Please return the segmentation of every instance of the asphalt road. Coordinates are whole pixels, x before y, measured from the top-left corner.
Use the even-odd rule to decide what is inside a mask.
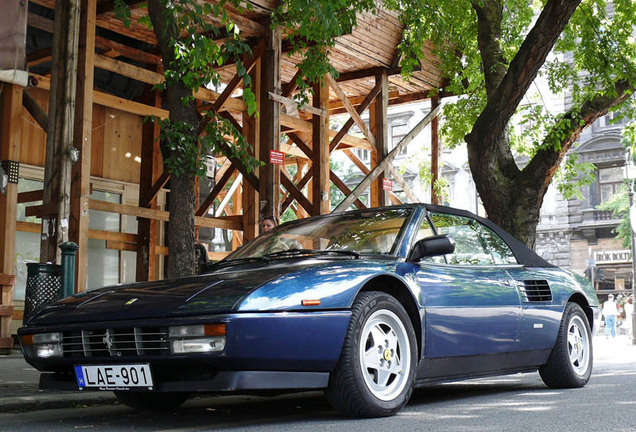
[[[573,390],[551,390],[544,386],[537,373],[523,374],[432,386],[417,390],[406,408],[394,417],[381,419],[352,419],[343,417],[331,409],[321,393],[313,392],[269,398],[243,397],[200,398],[190,401],[177,411],[151,415],[140,414],[121,405],[38,411],[0,415],[0,431],[202,431],[339,431],[448,431],[535,431],[539,432],[604,431],[636,431],[636,347],[627,346],[626,339],[610,340],[596,336],[595,341],[595,366],[592,378],[585,388]]]

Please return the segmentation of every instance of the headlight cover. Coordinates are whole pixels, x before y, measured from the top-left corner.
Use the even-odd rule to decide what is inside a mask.
[[[215,323],[213,324],[187,325],[185,326],[173,326],[169,328],[170,347],[173,354],[204,353],[220,352],[224,350],[226,341],[226,325],[223,323]]]
[[[62,343],[63,339],[63,334],[60,332],[54,332],[52,333],[44,333],[28,335],[23,335],[21,338],[23,347],[26,354],[32,356],[40,358],[63,357],[63,347]]]

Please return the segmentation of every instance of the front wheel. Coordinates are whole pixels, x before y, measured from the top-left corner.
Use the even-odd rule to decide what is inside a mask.
[[[181,392],[140,392],[114,391],[115,395],[120,402],[134,409],[142,411],[162,411],[175,409],[182,405],[189,397],[189,393]]]
[[[408,315],[401,304],[392,296],[383,292],[373,292],[360,293],[352,308],[352,315],[339,362],[331,376],[326,394],[333,407],[347,415],[366,417],[381,417],[395,414],[407,403],[412,393],[417,357],[417,344],[413,327]]]
[[[583,387],[588,381],[591,374],[593,362],[593,354],[591,332],[587,318],[580,306],[575,303],[568,303],[565,308],[556,343],[546,364],[539,369],[541,377],[545,384],[552,388],[574,388]]]

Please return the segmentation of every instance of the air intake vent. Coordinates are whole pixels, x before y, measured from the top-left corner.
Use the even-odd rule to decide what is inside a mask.
[[[543,280],[524,280],[521,288],[521,292],[525,302],[547,302],[552,301],[552,295],[550,287],[547,281]]]

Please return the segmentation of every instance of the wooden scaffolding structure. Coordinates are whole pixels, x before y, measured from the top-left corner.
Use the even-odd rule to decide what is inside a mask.
[[[16,230],[41,233],[43,240],[41,260],[55,260],[55,240],[47,246],[46,238],[75,241],[78,245],[76,290],[84,291],[88,266],[86,244],[90,238],[106,240],[108,248],[137,251],[137,280],[158,279],[157,258],[169,252],[158,238],[159,224],[170,216],[156,201],[170,179],[164,170],[158,142],[158,126],[143,122],[143,116],[167,117],[169,113],[161,107],[161,94],[151,88],[164,80],[154,33],[138,21],[147,11],[143,1],[128,1],[132,14],[129,28],[115,17],[113,0],[30,0],[27,29],[41,41],[49,37],[50,45],[26,51],[33,88],[4,84],[1,96],[0,160],[47,167],[44,190],[19,193],[13,183],[0,198],[0,281],[3,288],[0,309],[0,349],[9,344],[12,311],[13,257]],[[256,172],[248,172],[239,159],[218,158],[214,188],[197,206],[195,226],[234,230],[234,248],[256,237],[262,209],[277,216],[292,206],[299,217],[329,213],[329,185],[334,184],[346,197],[337,209],[366,206],[357,198],[370,187],[370,207],[401,203],[398,197],[382,188],[384,176],[394,178],[412,200],[408,186],[390,163],[399,149],[389,150],[387,112],[389,106],[427,99],[443,86],[442,73],[429,45],[424,48],[422,65],[407,82],[399,74],[397,48],[404,28],[395,14],[379,8],[373,13],[358,14],[358,25],[350,33],[338,38],[329,57],[339,76],[325,76],[322,85],[316,86],[312,104],[296,109],[293,99],[299,56],[288,54],[290,49],[281,32],[268,26],[268,17],[277,4],[276,0],[250,0],[253,9],[239,11],[226,4],[226,12],[238,23],[245,38],[252,44],[253,56],[244,63],[251,72],[260,117],[248,117],[243,100],[236,95],[241,83],[233,63],[218,68],[226,88],[220,93],[203,87],[194,94],[202,110],[211,109],[221,113],[243,133],[264,165]],[[137,205],[112,203],[90,198],[93,179],[106,178],[140,185]],[[137,234],[93,230],[87,225],[92,210],[135,216],[138,220]],[[330,169],[329,160],[334,152],[344,152],[365,177],[353,191]],[[103,76],[115,76],[144,90],[132,97],[105,84]],[[436,174],[437,137],[436,120],[440,100],[436,97],[431,100],[432,110],[419,130],[432,120],[433,167]],[[25,215],[42,217],[42,224],[16,221],[16,204],[42,202],[28,207]],[[338,131],[329,129],[329,116],[345,113],[350,117]],[[371,152],[371,166],[367,166],[353,151],[358,148]],[[418,132],[413,130],[397,147],[404,148]],[[270,163],[270,156],[283,153],[283,164]],[[214,215],[209,212],[215,202],[220,203]],[[79,159],[74,163],[73,149],[79,150]],[[363,136],[350,134],[354,125]],[[361,117],[368,112],[368,125]],[[116,135],[112,133],[113,123],[117,125]],[[223,256],[210,254],[215,260]]]

